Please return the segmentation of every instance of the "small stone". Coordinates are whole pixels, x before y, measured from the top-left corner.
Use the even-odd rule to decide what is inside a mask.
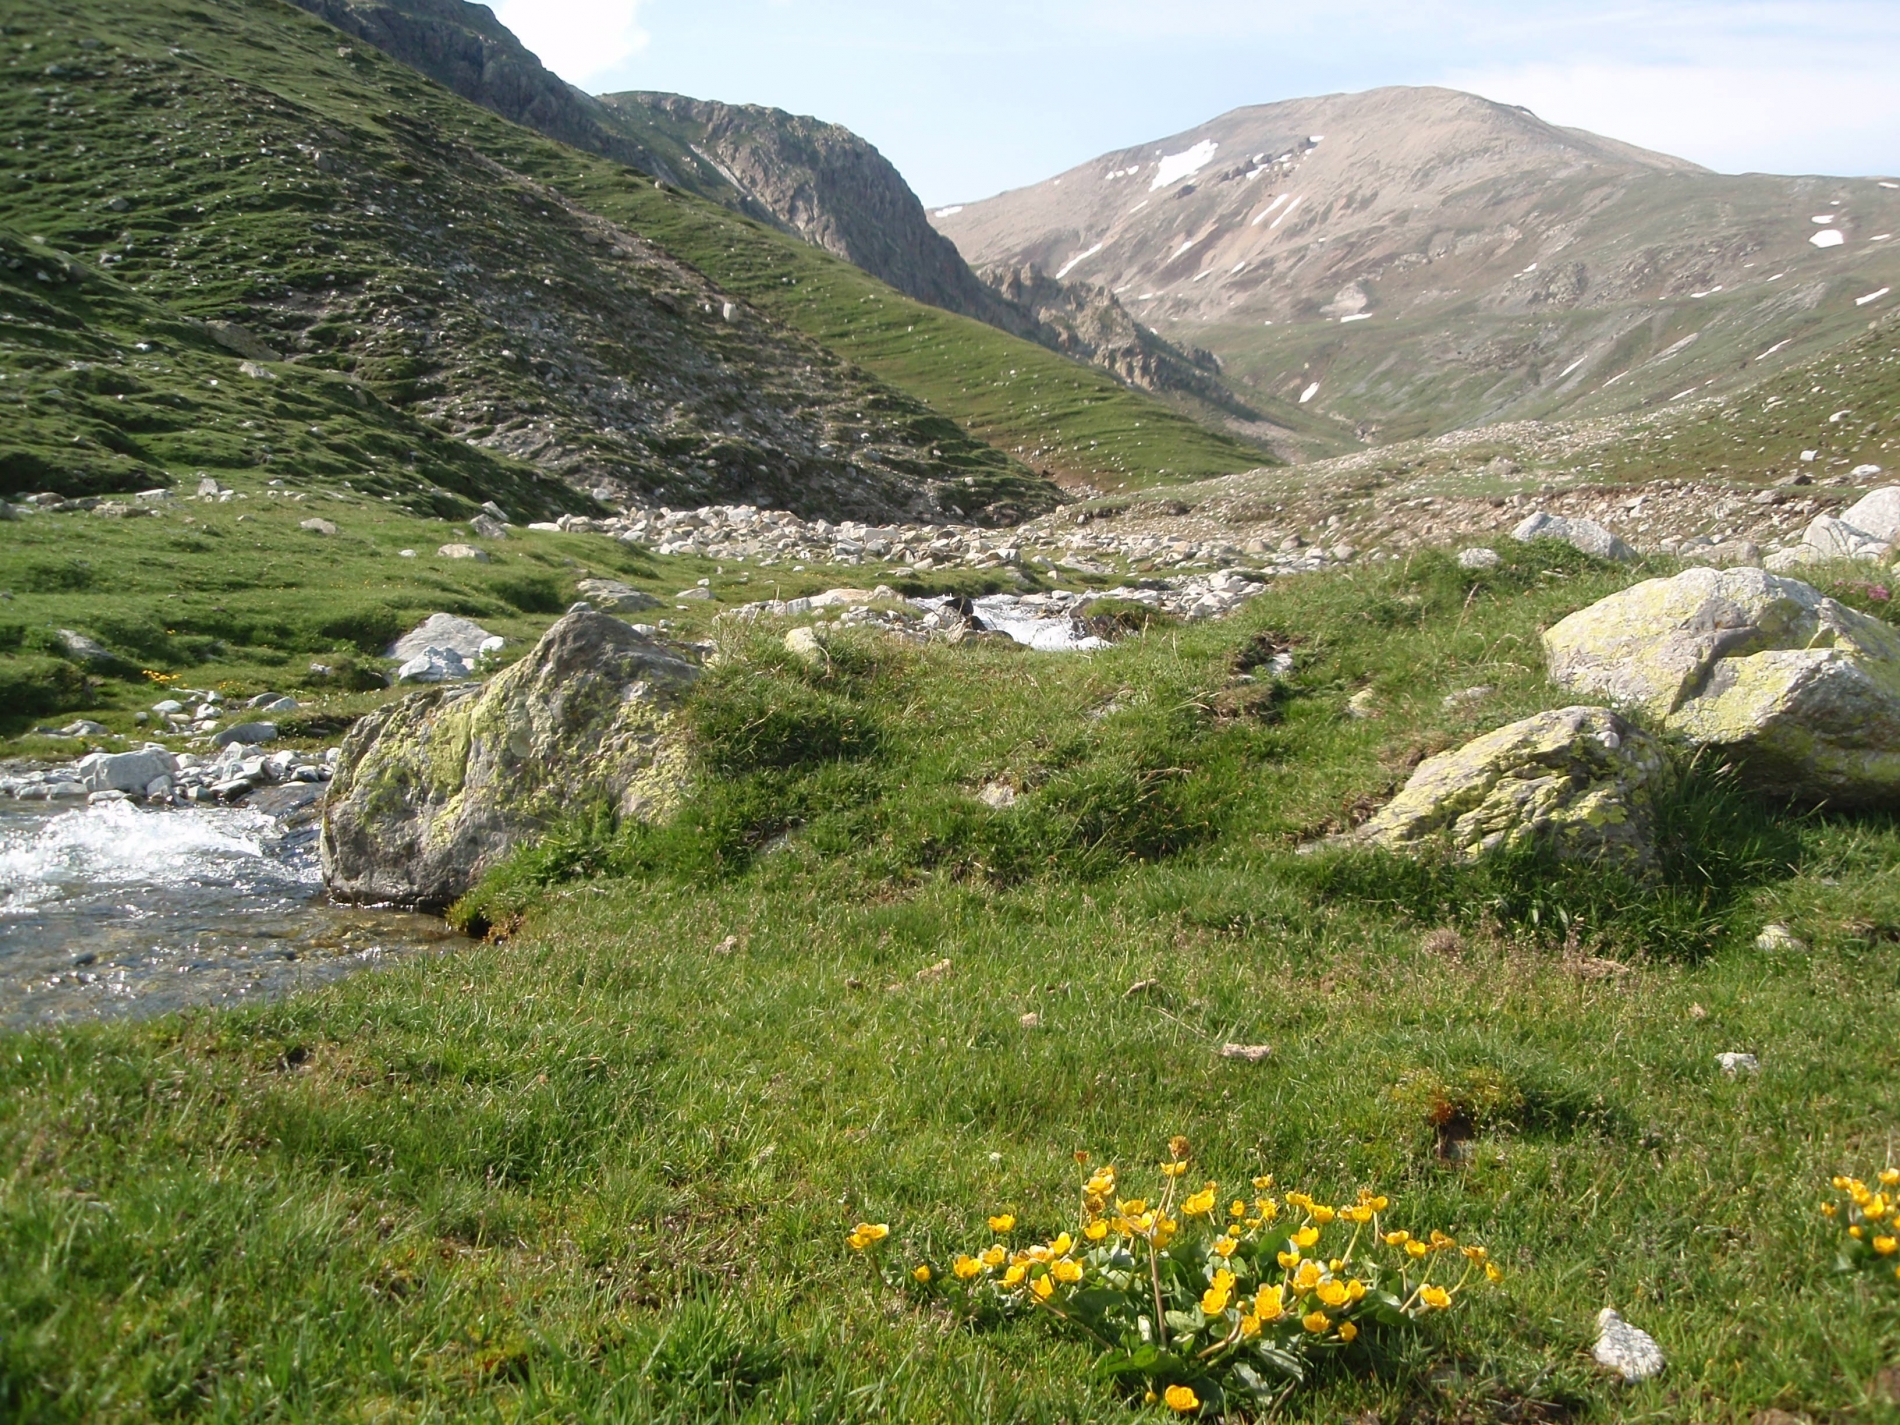
[[[507,529],[501,522],[486,514],[476,516],[469,524],[476,534],[488,539],[499,540],[508,538]]]
[[[111,790],[95,791],[88,794],[88,803],[93,805],[130,800],[127,793],[115,789]]]
[[[1450,693],[1443,698],[1442,705],[1446,710],[1452,710],[1481,701],[1489,697],[1496,691],[1492,685],[1481,685]]]
[[[1599,1313],[1597,1320],[1599,1335],[1592,1352],[1599,1363],[1618,1374],[1626,1381],[1634,1383],[1652,1379],[1661,1373],[1665,1366],[1664,1356],[1654,1339],[1645,1332],[1630,1325],[1612,1308],[1606,1308]]]
[[[1035,1029],[1041,1026],[1041,1016],[1033,1011],[1020,1016],[1019,1022],[1025,1029]]]
[[[337,532],[337,526],[333,523],[319,517],[315,517],[300,522],[298,528],[324,536],[334,536]]]
[[[735,935],[729,935],[713,948],[712,954],[721,956],[730,955],[740,947],[740,938]]]
[[[1457,557],[1460,567],[1473,570],[1494,568],[1502,564],[1501,556],[1494,550],[1484,547],[1473,547],[1462,550]]]
[[[680,592],[674,597],[678,601],[710,601],[715,597],[709,588],[695,587]]]
[[[1539,511],[1520,523],[1512,532],[1512,538],[1521,543],[1529,543],[1541,539],[1553,539],[1570,545],[1581,552],[1606,560],[1627,561],[1637,557],[1637,552],[1604,526],[1593,521],[1560,517]]]
[[[490,557],[486,551],[464,543],[449,543],[438,548],[438,556],[449,559],[472,560],[485,563],[490,561]]]
[[[1245,1045],[1237,1043],[1225,1043],[1218,1052],[1222,1058],[1242,1061],[1251,1064],[1258,1064],[1269,1058],[1273,1051],[1270,1045]]]
[[[417,557],[417,551],[411,548],[406,548],[398,551],[398,557],[408,559],[413,559]]]
[[[784,637],[783,646],[789,654],[807,663],[817,663],[825,657],[823,642],[814,628],[800,627],[789,631]]]
[[[1698,1002],[1691,1005],[1688,1011],[1688,1015],[1692,1020],[1701,1021],[1708,1017],[1708,1010]]]
[[[1759,1060],[1754,1054],[1739,1052],[1725,1052],[1717,1055],[1717,1061],[1723,1073],[1732,1078],[1745,1074],[1758,1073],[1760,1068]]]
[[[1018,799],[1018,793],[1015,788],[1006,782],[998,781],[986,785],[977,794],[977,799],[994,810],[1002,810],[1014,806]]]
[[[1377,705],[1378,701],[1376,691],[1368,687],[1356,693],[1348,700],[1346,711],[1349,717],[1362,720],[1375,718],[1379,715]]]
[[[1787,926],[1779,923],[1772,923],[1763,927],[1755,942],[1755,949],[1770,952],[1779,951],[1806,952],[1807,945],[1795,936]]]
[[[70,629],[58,629],[57,637],[69,656],[81,662],[97,665],[109,664],[117,661],[112,653],[92,638]]]
[[[437,683],[467,678],[471,671],[470,665],[460,653],[451,648],[429,647],[410,658],[397,669],[396,678],[397,683]]]

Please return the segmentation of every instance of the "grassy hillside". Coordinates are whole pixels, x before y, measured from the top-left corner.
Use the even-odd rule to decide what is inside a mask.
[[[1019,460],[1062,481],[1118,490],[1234,472],[1273,462],[1262,450],[1209,430],[1157,399],[1123,386],[1108,375],[978,322],[913,301],[851,266],[802,242],[686,194],[585,177],[547,176],[566,184],[589,206],[648,235],[720,283],[901,389],[914,394]]]
[[[0,156],[0,219],[191,318],[240,323],[281,356],[354,376],[378,397],[464,441],[535,464],[579,488],[656,495],[687,506],[717,495],[842,514],[1046,508],[1056,492],[928,407],[849,365],[805,337],[729,300],[700,274],[523,174],[520,162],[552,172],[570,155],[629,186],[632,175],[519,130],[286,5],[147,1],[129,11],[91,3],[68,8],[45,35],[7,39],[18,81],[0,94],[15,145]]]
[[[1080,479],[1148,481],[1248,467],[1259,457],[1100,375],[1001,333],[912,304],[844,263],[684,194],[662,194],[632,171],[530,135],[287,5],[142,0],[128,11],[87,0],[35,38],[9,38],[17,82],[0,97],[16,145],[0,154],[0,217],[193,317],[240,322],[284,354],[359,376],[375,393],[459,437],[540,465],[584,489],[600,483],[689,505],[716,496],[826,509],[900,505],[908,490],[946,510],[1003,517],[1046,507],[1051,493],[1028,475],[1026,462]],[[726,296],[676,255],[757,308],[724,313]],[[957,421],[1024,462],[969,441]]]
[[[1891,1275],[1842,1275],[1816,1207],[1833,1172],[1879,1169],[1899,1123],[1887,1088],[1900,1021],[1889,981],[1896,829],[1888,816],[1791,818],[1707,785],[1671,812],[1664,880],[1639,887],[1533,865],[1425,873],[1372,857],[1292,854],[1396,785],[1419,754],[1553,701],[1524,651],[1540,626],[1630,580],[1630,572],[1513,548],[1502,569],[1470,575],[1444,557],[1286,582],[1229,623],[1155,632],[1088,659],[977,645],[921,651],[845,638],[817,670],[742,640],[693,706],[708,779],[673,832],[607,839],[578,826],[491,886],[491,908],[526,909],[514,936],[250,1011],[5,1038],[0,1063],[0,1399],[10,1420],[1156,1420],[1087,1369],[1094,1354],[1033,1315],[960,1327],[925,1302],[877,1294],[842,1240],[854,1220],[889,1222],[899,1264],[987,1242],[982,1217],[1009,1210],[1032,1241],[1067,1220],[1080,1149],[1136,1178],[1182,1132],[1203,1175],[1229,1185],[1264,1168],[1335,1201],[1371,1185],[1394,1196],[1393,1218],[1486,1242],[1507,1278],[1399,1350],[1360,1345],[1329,1360],[1275,1419],[1751,1422],[1765,1409],[1840,1421],[1892,1419],[1883,1372],[1900,1354]],[[1652,1386],[1612,1385],[1587,1360],[1595,1312],[1612,1303],[1660,1339],[1671,1366]],[[1297,629],[1297,669],[1278,685],[1234,680]],[[1438,1102],[1469,1109],[1476,1137],[1463,1156],[1441,1154]],[[1753,949],[1765,920],[1786,920],[1810,949]],[[1020,788],[1015,807],[993,812],[971,794],[996,778]],[[1759,1054],[1759,1076],[1725,1079],[1717,1052]],[[1218,1057],[1226,1041],[1274,1046],[1259,1065]],[[1369,686],[1381,716],[1345,718],[1346,697]],[[1497,693],[1447,711],[1444,694],[1481,682]]]

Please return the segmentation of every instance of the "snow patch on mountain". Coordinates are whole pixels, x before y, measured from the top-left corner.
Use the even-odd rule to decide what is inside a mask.
[[[1151,185],[1151,192],[1176,184],[1196,175],[1212,162],[1219,146],[1215,140],[1203,140],[1182,153],[1163,156],[1159,162],[1156,176]]]

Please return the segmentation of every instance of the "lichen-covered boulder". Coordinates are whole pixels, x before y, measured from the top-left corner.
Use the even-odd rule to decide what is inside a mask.
[[[524,659],[483,686],[439,687],[389,705],[360,720],[345,740],[326,808],[320,846],[325,879],[333,895],[351,901],[436,909],[453,902],[517,843],[574,809],[605,801],[621,815],[650,821],[670,813],[683,793],[689,762],[677,705],[700,672],[696,666],[615,618],[581,611],[558,620]]]
[[[1551,679],[1567,690],[1642,710],[1665,731],[1731,755],[1753,786],[1804,801],[1852,805],[1887,804],[1900,795],[1900,631],[1826,597],[1805,583],[1754,569],[1697,569],[1642,583],[1566,618],[1544,635]]]
[[[1353,836],[1356,841],[1397,851],[1435,850],[1471,860],[1499,850],[1548,849],[1564,859],[1601,860],[1639,871],[1652,860],[1655,798],[1673,776],[1662,745],[1606,708],[1579,706],[1541,713],[1491,732],[1458,749],[1426,760],[1396,797]]]

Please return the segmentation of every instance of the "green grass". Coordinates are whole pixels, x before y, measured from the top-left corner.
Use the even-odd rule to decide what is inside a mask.
[[[1443,556],[1283,582],[1228,623],[1156,629],[1095,657],[1038,656],[985,644],[915,649],[841,636],[829,664],[804,670],[761,641],[734,639],[691,710],[705,779],[676,828],[629,835],[579,823],[484,888],[517,933],[257,1009],[0,1039],[0,1399],[10,1420],[1123,1420],[1144,1414],[1087,1375],[1089,1352],[1031,1321],[959,1330],[929,1309],[875,1296],[841,1239],[852,1220],[890,1221],[900,1259],[977,1243],[982,1214],[1009,1207],[1037,1234],[1064,1225],[1081,1148],[1133,1172],[1185,1132],[1209,1175],[1229,1182],[1262,1166],[1332,1197],[1377,1184],[1405,1223],[1440,1224],[1490,1245],[1508,1281],[1412,1349],[1352,1358],[1288,1401],[1280,1419],[1748,1421],[1768,1407],[1837,1421],[1896,1419],[1874,1382],[1900,1354],[1893,1281],[1837,1275],[1816,1208],[1830,1173],[1883,1166],[1893,1140],[1900,831],[1889,817],[1792,816],[1705,781],[1670,816],[1663,880],[1618,888],[1492,872],[1398,876],[1393,862],[1295,848],[1362,815],[1425,753],[1559,700],[1542,681],[1536,630],[1634,577],[1559,550],[1509,548],[1503,569],[1467,574]],[[1658,1336],[1672,1364],[1655,1385],[1612,1386],[1586,1360],[1595,1311],[1609,1303]],[[1294,635],[1300,664],[1273,699],[1233,699],[1235,672]],[[1468,1097],[1480,1132],[1468,1162],[1441,1161],[1427,1101]],[[1809,951],[1752,949],[1765,920],[1787,920]],[[988,811],[971,794],[998,777],[1024,789],[1014,809]],[[1713,1056],[1737,1048],[1762,1057],[1759,1077],[1724,1079]],[[1217,1058],[1224,1041],[1273,1044],[1259,1066]],[[1345,700],[1370,685],[1382,715],[1349,720]],[[1498,692],[1458,712],[1442,696],[1479,682]]]
[[[510,641],[509,657],[518,655],[578,597],[577,583],[591,577],[620,579],[665,601],[643,618],[670,622],[679,638],[704,638],[722,610],[761,599],[802,597],[844,584],[869,588],[883,581],[915,593],[996,591],[999,576],[952,570],[934,581],[897,566],[756,571],[697,558],[663,557],[601,536],[519,530],[507,541],[480,540],[463,522],[419,514],[347,482],[306,475],[275,487],[255,474],[227,477],[241,497],[224,504],[177,497],[154,516],[111,518],[81,512],[31,515],[0,525],[0,737],[80,712],[123,736],[144,735],[132,716],[167,695],[149,673],[186,687],[221,689],[227,699],[275,690],[309,704],[290,725],[333,740],[354,716],[391,694],[366,682],[393,667],[380,657],[392,640],[438,610],[473,618]],[[108,666],[77,662],[57,637],[63,628],[86,634],[116,657]],[[436,550],[454,541],[482,545],[492,562],[442,559]],[[709,580],[712,600],[676,606],[672,597]],[[303,530],[299,525],[317,515],[337,526],[334,537]],[[313,661],[338,670],[335,676],[311,675]]]

